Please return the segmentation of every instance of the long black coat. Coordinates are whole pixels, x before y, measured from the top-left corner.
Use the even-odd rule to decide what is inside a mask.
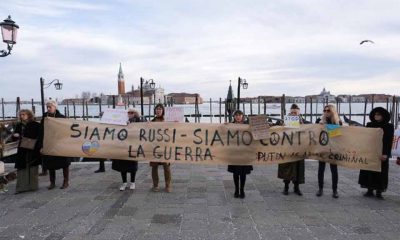
[[[125,160],[111,159],[112,161],[112,169],[119,172],[136,172],[138,169],[138,163],[137,161]],[[128,120],[131,122],[139,122],[143,121],[139,118],[135,118],[135,117]]]
[[[51,156],[47,155],[43,155],[42,157],[43,163],[44,168],[51,170],[56,170],[67,167],[70,165],[70,159],[69,157]],[[44,125],[44,118],[46,117],[65,118],[65,116],[61,114],[57,109],[55,114],[51,114],[47,112],[43,115],[41,122],[42,129],[41,134],[41,142],[40,140],[41,147],[43,146],[44,130],[45,132]]]
[[[374,189],[375,190],[385,191],[388,186],[389,159],[391,156],[391,152],[393,141],[394,133],[394,129],[393,125],[389,123],[390,118],[390,114],[384,109],[379,107],[372,110],[370,114],[370,120],[372,121],[367,124],[367,127],[374,128],[382,128],[384,132],[382,141],[383,141],[382,155],[386,155],[388,156],[386,160],[381,162],[381,172],[378,172],[363,170],[360,171],[359,180],[358,182],[362,188]],[[377,111],[382,114],[384,119],[381,123],[374,120],[374,116]]]
[[[37,141],[33,150],[18,147],[17,158],[15,162],[15,168],[19,170],[26,168],[27,164],[30,166],[36,166],[41,163],[40,159],[40,143],[41,142]],[[41,126],[37,121],[32,121],[25,124],[21,123],[18,123],[15,133],[18,133],[20,136],[18,140],[21,141],[22,137],[26,137],[32,139],[39,139],[41,135]]]
[[[228,165],[227,171],[232,173],[241,175],[244,174],[250,174],[253,169],[253,166],[251,165]],[[245,119],[243,123],[243,124],[247,124],[249,123],[247,119]],[[234,120],[233,123],[236,123]],[[238,124],[240,124],[239,122]]]

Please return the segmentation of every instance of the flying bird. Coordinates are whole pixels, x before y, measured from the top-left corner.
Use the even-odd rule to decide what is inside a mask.
[[[375,43],[371,40],[364,40],[360,42],[360,46],[361,45],[365,43],[369,42],[374,44]]]

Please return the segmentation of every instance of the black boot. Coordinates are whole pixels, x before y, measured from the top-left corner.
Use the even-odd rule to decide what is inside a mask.
[[[239,175],[234,173],[233,175],[234,183],[235,187],[234,198],[238,198],[239,196]]]
[[[385,200],[384,199],[382,195],[382,191],[378,190],[376,190],[376,197],[381,200]]]
[[[299,188],[299,185],[300,184],[296,183],[294,185],[294,191],[297,195],[302,196],[303,195]]]
[[[47,188],[48,188],[48,190],[54,189],[55,188],[55,184],[56,176],[55,170],[49,170],[50,184]]]
[[[339,198],[339,197],[338,193],[336,189],[334,189],[333,192],[332,197],[335,198]]]
[[[285,184],[284,189],[282,193],[284,194],[282,195],[288,195],[289,194],[288,189],[289,191],[289,182],[286,182],[285,180]]]
[[[316,194],[317,197],[321,197],[323,194],[323,188],[319,188],[319,189]]]
[[[374,196],[373,191],[373,189],[367,189],[369,190],[365,193],[364,194],[365,197],[370,197]]]
[[[95,173],[105,172],[105,169],[104,160],[100,160],[99,163],[99,169],[94,172]]]
[[[240,177],[240,198],[244,199],[245,198],[244,185],[245,187],[246,178],[246,174],[241,174]]]
[[[65,167],[64,169],[63,167],[63,175],[64,179],[63,184],[60,188],[60,189],[64,189],[68,188],[69,184],[69,167]]]

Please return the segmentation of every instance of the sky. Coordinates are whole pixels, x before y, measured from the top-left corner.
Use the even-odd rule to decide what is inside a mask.
[[[74,97],[84,91],[108,94],[117,94],[117,74],[121,62],[125,77],[126,89],[130,89],[132,85],[137,89],[140,77],[152,79],[168,93],[175,92],[199,93],[203,98],[225,98],[230,81],[236,92],[238,77],[245,78],[249,85],[248,89],[241,91],[241,97],[253,97],[261,95],[279,95],[300,96],[318,94],[324,87],[333,94],[358,94],[371,93],[400,94],[400,1],[396,0],[277,0],[273,1],[257,0],[166,0],[162,1],[108,0],[15,0],[1,2],[0,21],[10,15],[19,26],[18,38],[11,55],[0,59],[0,97],[10,101],[19,96],[23,99],[40,99],[40,76],[48,82],[58,78],[63,84],[63,89],[57,92],[53,86],[45,90],[46,97],[63,98]],[[372,39],[375,43],[359,44],[364,39]],[[5,49],[6,45],[0,43],[0,49]]]

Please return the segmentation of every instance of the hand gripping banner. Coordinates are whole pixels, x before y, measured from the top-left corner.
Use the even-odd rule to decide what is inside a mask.
[[[261,140],[254,140],[249,125],[235,124],[179,123],[155,122],[135,123],[125,126],[110,125],[93,122],[66,119],[46,118],[44,125],[44,137],[43,154],[56,156],[103,158],[161,162],[203,164],[238,165],[276,164],[297,161],[303,159],[313,159],[335,164],[348,168],[381,171],[381,163],[379,159],[382,153],[382,141],[383,131],[379,129],[358,127],[340,127],[339,134],[331,134],[325,125],[315,124],[303,125],[299,128],[271,127],[266,138]]]

